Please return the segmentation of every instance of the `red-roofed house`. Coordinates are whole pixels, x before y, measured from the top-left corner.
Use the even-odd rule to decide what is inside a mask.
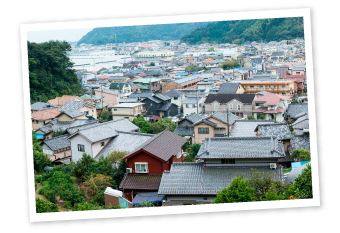
[[[105,76],[104,75],[96,77],[104,80],[109,78],[111,76]]]
[[[51,108],[53,109],[41,110],[37,111],[31,114],[32,124],[32,129],[34,130],[38,129],[42,127],[51,120],[59,115],[61,113],[55,108]]]
[[[139,146],[129,154],[124,157],[123,160],[127,160],[127,171],[119,187],[124,193],[126,198],[131,201],[137,193],[143,192],[158,191],[158,187],[161,179],[163,171],[169,171],[173,162],[181,162],[185,159],[182,150],[182,146],[186,143],[186,139],[174,133],[164,129],[164,131],[152,137]]]
[[[284,96],[271,93],[269,93],[253,100],[254,103],[255,101],[255,108],[252,112],[256,120],[259,116],[264,115],[266,121],[267,120],[274,120],[277,122],[282,122],[284,119],[284,114],[288,105],[290,101],[289,97],[288,96]]]

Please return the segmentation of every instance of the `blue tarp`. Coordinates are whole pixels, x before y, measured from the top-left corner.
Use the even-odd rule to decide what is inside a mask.
[[[310,161],[303,161],[299,162],[291,162],[291,166],[293,170],[294,169],[303,165],[309,162]]]
[[[163,201],[164,199],[164,195],[158,195],[158,192],[151,192],[149,193],[138,193],[135,197],[132,202],[134,205],[138,205],[140,203],[147,201],[152,202],[156,202]]]
[[[39,134],[33,133],[33,135],[35,135],[38,140],[42,138],[44,135],[45,134]]]

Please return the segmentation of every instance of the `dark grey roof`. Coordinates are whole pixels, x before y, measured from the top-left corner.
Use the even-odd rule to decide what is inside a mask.
[[[104,158],[114,151],[127,151],[130,153],[143,143],[152,137],[157,136],[153,134],[138,133],[134,132],[128,132],[118,131],[118,135],[112,138],[102,149],[95,157],[95,159],[99,159],[99,157],[103,154]]]
[[[161,107],[156,110],[160,111],[167,111],[172,105],[176,105],[174,104],[169,101],[170,102],[165,102],[160,106]]]
[[[158,98],[153,97],[155,96],[151,96],[146,98],[149,99],[156,103],[160,103],[163,101]],[[142,102],[146,101],[144,100],[146,99],[142,100]]]
[[[260,172],[268,172],[272,174],[274,180],[283,180],[283,173],[281,165],[278,167],[279,171],[275,170],[271,170],[269,164],[253,165],[235,165],[237,164],[229,165],[210,165],[199,162],[197,163],[173,163],[170,171],[164,171],[162,177],[160,185],[158,190],[158,194],[163,195],[215,195],[223,188],[229,186],[233,178],[243,175],[245,179],[249,179],[251,176],[252,169],[256,169]]]
[[[286,139],[290,139],[292,136],[291,132],[287,124],[285,123],[277,123],[273,124],[257,125],[257,132],[258,132],[260,136],[270,136],[277,137],[278,140]]]
[[[161,94],[157,94],[153,96],[163,101],[170,100],[171,98],[169,96]]]
[[[184,95],[184,93],[180,91],[176,90],[170,90],[164,93],[164,95],[166,95],[170,97],[179,96]]]
[[[251,104],[255,97],[255,94],[209,94],[206,99],[205,102],[206,103],[211,103],[215,101],[216,101],[219,103],[227,103],[232,100],[235,99],[236,99],[243,103]]]
[[[310,142],[309,137],[305,136],[293,136],[291,139],[290,144],[291,142],[290,152],[289,150],[290,154],[293,150],[298,149],[303,149],[310,150]]]
[[[220,88],[217,94],[236,94],[236,92],[238,88],[240,85],[240,83],[223,83]]]
[[[172,156],[177,155],[181,148],[186,142],[187,140],[184,138],[174,133],[167,130],[165,130],[160,133],[149,139],[139,146],[133,151],[129,154],[123,158],[127,158],[135,153],[140,150],[146,151],[150,153],[164,161],[168,161]]]
[[[225,112],[214,112],[214,113],[207,117],[207,119],[210,117],[212,117],[225,123],[230,125],[234,124],[235,121],[239,119],[241,119],[236,115],[235,115],[232,113],[228,113],[228,114]]]
[[[52,130],[53,131],[55,132],[61,130],[62,132],[66,131],[67,128],[71,125],[72,121],[58,121],[57,123],[53,125]]]
[[[291,172],[287,174],[285,181],[286,184],[290,184],[290,183],[294,182],[295,178],[297,178],[302,172],[310,163],[306,163],[308,164],[305,164],[294,169],[293,168]]]
[[[230,133],[230,137],[254,137],[256,136],[256,132],[254,131],[259,124],[274,124],[274,121],[262,120],[236,120],[232,128]]]
[[[186,83],[191,82],[195,80],[201,79],[204,78],[197,75],[193,75],[186,77],[177,79],[170,82],[174,82],[178,84],[179,85],[185,84]]]
[[[306,103],[296,103],[292,104],[289,104],[288,107],[287,112],[287,116],[289,116],[294,119],[295,118],[300,114],[306,112],[304,113],[308,113],[308,104]]]
[[[72,118],[73,118],[87,114],[84,112],[80,112],[76,110],[64,110],[61,112],[66,114]]]
[[[306,116],[299,117],[292,125],[294,129],[309,129],[309,117],[308,115],[304,115]]]
[[[214,137],[210,138],[206,138],[202,143],[199,151],[196,157],[198,159],[224,159],[247,158],[280,158],[285,156],[282,142],[278,141],[277,138],[269,137]]]
[[[51,125],[47,125],[47,126],[42,127],[37,130],[39,130],[46,134],[47,133],[49,133],[51,131],[52,127]]]
[[[120,98],[119,101],[119,103],[134,103],[138,102],[138,99],[136,98]]]
[[[174,130],[174,134],[175,133],[178,135],[192,136],[192,135],[194,132],[194,127],[190,126],[186,127],[179,127],[179,126]]]
[[[54,151],[68,147],[72,146],[71,145],[70,141],[66,138],[70,135],[61,135],[61,136],[50,138],[52,139],[46,139],[42,142],[44,143],[50,148]]]
[[[57,108],[59,107],[55,105],[42,102],[37,102],[31,105],[31,110],[35,110],[36,111],[49,109],[53,108]]]
[[[185,119],[187,119],[193,123],[193,124],[199,121],[208,117],[210,115],[205,115],[193,113],[192,113],[189,115],[185,116]]]

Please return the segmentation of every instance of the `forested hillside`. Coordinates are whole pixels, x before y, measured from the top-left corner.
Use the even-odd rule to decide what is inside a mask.
[[[98,45],[104,45],[107,43],[116,43],[114,42],[120,43],[143,42],[151,40],[179,40],[182,36],[191,32],[197,28],[208,25],[207,21],[206,22],[192,23],[168,24],[150,25],[132,26],[112,27],[96,28],[89,32],[78,41],[78,45],[82,43]]]
[[[276,18],[266,19],[246,20],[224,21],[210,23],[205,27],[199,28],[181,38],[181,42],[190,44],[211,43],[233,43],[240,44],[246,41],[256,41],[261,42],[278,41],[286,39],[300,38],[304,38],[303,17],[296,17],[294,18]]]
[[[28,40],[27,44],[28,48],[29,74],[30,95],[31,103],[41,101],[45,102],[58,96],[67,95],[76,95],[81,94],[82,90],[81,85],[74,70],[72,68],[72,64],[66,54],[67,52],[71,50],[71,46],[67,42],[53,41],[37,44],[39,43],[30,43]]]

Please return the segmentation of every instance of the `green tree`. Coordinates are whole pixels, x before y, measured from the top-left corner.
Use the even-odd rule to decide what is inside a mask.
[[[57,137],[63,134],[63,131],[60,126],[55,132],[53,129],[52,133],[52,137]]]
[[[36,213],[40,213],[53,212],[60,212],[59,209],[58,205],[51,202],[45,201],[37,197],[36,200]]]
[[[212,47],[208,49],[208,52],[214,52],[215,51],[213,47]]]
[[[111,115],[109,111],[105,110],[104,109],[100,115],[100,118],[102,118],[103,122],[109,121],[108,120],[110,116]]]
[[[145,202],[139,203],[140,208],[141,207],[154,207],[153,203],[148,200],[143,201]]]
[[[150,66],[155,66],[155,63],[154,62],[150,62],[149,65]]]
[[[113,182],[112,187],[115,187],[117,190],[126,172],[127,164],[127,160],[124,160],[120,159],[118,164],[118,168],[114,169],[113,174],[112,173]]]
[[[105,188],[110,186],[111,182],[111,177],[102,175],[103,174],[97,174],[94,176],[89,177],[86,181],[82,183],[81,188],[81,189],[85,194],[86,195],[92,197],[92,198],[99,194],[100,190],[105,189]]]
[[[235,68],[241,66],[238,62],[237,60],[233,59],[231,61],[227,61],[223,63],[220,65],[218,66],[221,67],[223,68],[223,70],[227,70]]]
[[[310,151],[309,151],[305,149],[294,149],[290,157],[293,159],[297,159],[303,161],[309,161],[311,160]]]
[[[145,120],[143,116],[139,116],[139,117],[133,119],[132,122],[134,124],[139,127],[139,132],[144,133],[150,133],[152,132],[150,123]]]
[[[49,166],[51,165],[51,161],[42,151],[42,149],[35,135],[32,134],[33,152],[34,170],[40,173],[44,171],[42,170],[46,167],[44,166]]]
[[[90,169],[92,165],[92,164],[96,162],[94,158],[91,155],[84,152],[81,159],[76,162],[71,162],[69,166],[70,170],[72,175],[76,176],[82,182],[86,180],[86,176],[87,178],[90,174]]]
[[[292,185],[291,189],[294,197],[299,197],[297,198],[304,199],[313,198],[312,179],[311,165],[307,165],[306,168],[303,169],[300,175],[296,178],[295,179]]]
[[[71,51],[71,46],[65,41],[51,41],[43,43],[32,43],[28,41],[27,44],[29,68],[29,79],[31,103],[41,101],[45,102],[58,96],[67,95],[80,95],[82,91],[81,85],[76,74],[72,63],[67,55],[67,53]]]
[[[254,190],[252,187],[251,188],[247,179],[243,179],[243,176],[240,176],[233,179],[228,188],[224,188],[220,191],[218,193],[213,203],[225,203],[246,202],[256,201]]]

